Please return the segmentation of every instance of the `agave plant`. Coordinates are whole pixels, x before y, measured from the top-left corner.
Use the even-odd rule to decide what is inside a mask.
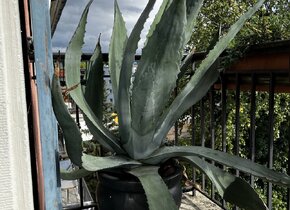
[[[54,111],[60,126],[63,130],[67,151],[72,162],[80,168],[72,172],[61,172],[62,179],[73,179],[81,177],[93,172],[110,168],[124,168],[139,179],[144,189],[150,209],[177,209],[174,202],[158,172],[159,164],[170,158],[179,158],[189,162],[206,174],[215,186],[219,194],[227,201],[249,210],[268,209],[249,184],[242,179],[234,176],[209,163],[205,160],[213,160],[224,165],[240,170],[274,183],[290,186],[290,177],[284,174],[279,173],[245,159],[207,148],[195,146],[165,146],[164,140],[169,130],[177,119],[189,108],[203,97],[218,77],[219,73],[215,68],[211,68],[220,55],[242,27],[245,22],[260,8],[265,0],[260,0],[233,24],[226,35],[221,38],[198,67],[188,83],[175,99],[168,105],[171,93],[176,84],[176,80],[180,75],[188,62],[181,62],[185,46],[189,40],[198,14],[203,3],[203,0],[164,0],[150,27],[142,52],[142,56],[132,81],[132,65],[142,29],[147,18],[154,5],[155,0],[149,0],[128,38],[124,21],[116,1],[114,9],[114,23],[109,52],[109,65],[115,104],[119,119],[119,136],[115,136],[103,125],[99,115],[100,109],[96,106],[98,93],[104,91],[96,85],[101,80],[94,77],[98,74],[98,69],[102,69],[101,50],[99,42],[90,61],[88,82],[85,91],[80,87],[80,63],[87,16],[92,0],[90,0],[84,11],[77,28],[68,46],[65,57],[65,72],[67,87],[72,87],[69,93],[72,98],[84,113],[88,128],[98,142],[112,152],[112,156],[100,157],[93,156],[83,153],[81,136],[78,128],[65,107],[59,85],[57,72],[55,72],[52,83],[52,91]]]

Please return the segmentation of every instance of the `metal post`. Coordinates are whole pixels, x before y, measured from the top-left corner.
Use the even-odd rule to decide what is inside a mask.
[[[254,163],[255,159],[255,133],[256,115],[256,78],[255,74],[252,74],[252,78],[251,93],[251,97],[250,104],[251,102],[250,117],[250,158]],[[251,175],[250,178],[250,183],[253,188],[254,186],[254,176]]]
[[[226,101],[227,103],[226,96],[226,79],[224,75],[222,75],[222,151],[225,152],[226,152],[226,110],[227,106]],[[222,205],[225,209],[226,204],[225,200],[222,200]],[[225,166],[223,166],[223,169],[225,169]]]
[[[201,140],[201,146],[204,147],[205,145],[205,113],[204,98],[202,98],[200,102],[200,119],[201,117],[200,124]],[[202,174],[202,190],[205,190],[205,176],[206,175]]]
[[[271,72],[270,78],[269,91],[269,133],[268,152],[268,166],[271,170],[273,167],[273,151],[274,133],[274,76]],[[267,193],[267,204],[269,209],[272,209],[272,183],[269,182],[268,184]]]
[[[223,74],[222,79],[222,151],[225,152],[226,152],[226,106],[227,108],[226,102],[227,104],[226,95],[226,84],[225,77]]]
[[[196,143],[195,134],[195,121],[194,119],[195,115],[194,106],[192,106],[191,109],[192,122],[191,123],[192,127],[191,142],[194,147]],[[195,183],[196,181],[196,171],[194,167],[192,169],[192,182]],[[196,194],[196,193],[195,189],[193,189],[192,194],[194,197]]]
[[[240,130],[239,132],[240,126],[240,78],[239,74],[236,74],[236,90],[235,105],[235,135],[234,150],[235,148],[234,154],[237,156],[239,156],[239,142]],[[239,176],[239,170],[236,170],[236,176]],[[238,210],[239,209],[236,205],[234,208],[234,210]]]
[[[211,149],[215,149],[215,125],[214,121],[215,123],[214,114],[214,105],[215,107],[214,98],[214,90],[215,89],[211,88],[210,95],[210,130],[211,134],[210,132],[211,138]],[[215,194],[215,188],[213,184],[211,184],[211,199],[214,200]],[[214,161],[211,161],[212,164],[215,164]]]
[[[174,141],[174,145],[178,145],[178,121],[176,121],[174,125],[174,129],[175,133],[174,134],[175,136]],[[174,90],[174,96],[176,97],[178,94],[178,81],[176,81],[176,88]]]
[[[75,104],[76,108],[76,123],[79,128],[81,128],[80,124],[79,113],[79,107],[76,105]]]
[[[84,203],[83,188],[83,181],[81,177],[79,180],[79,188],[80,202],[80,206],[83,207],[84,207]]]
[[[287,174],[290,175],[290,140],[288,140],[288,167]],[[287,191],[287,210],[290,210],[290,188],[288,188]],[[289,131],[289,136],[290,134],[290,129]]]

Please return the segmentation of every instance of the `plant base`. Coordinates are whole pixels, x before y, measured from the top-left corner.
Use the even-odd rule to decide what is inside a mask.
[[[138,179],[131,175],[120,171],[108,171],[99,173],[99,183],[97,189],[97,201],[99,204],[99,209],[102,210],[148,210],[148,206],[145,194],[141,184]],[[181,182],[182,177],[181,168],[174,166],[169,166],[172,168],[169,168],[170,174],[162,174],[162,172],[159,172],[163,178],[178,207],[180,206],[182,193]],[[162,197],[162,195],[159,196]]]

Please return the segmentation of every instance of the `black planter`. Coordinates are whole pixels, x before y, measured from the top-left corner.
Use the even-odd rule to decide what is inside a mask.
[[[129,174],[116,171],[109,171],[99,173],[99,183],[97,189],[97,200],[99,204],[99,209],[102,210],[148,210],[148,206],[145,194],[141,184],[137,178]],[[178,207],[180,206],[181,202],[182,191],[181,184],[181,180],[182,176],[180,167],[176,167],[171,166],[170,171],[170,175],[165,175],[159,172],[163,178]],[[159,196],[162,197],[162,195]]]

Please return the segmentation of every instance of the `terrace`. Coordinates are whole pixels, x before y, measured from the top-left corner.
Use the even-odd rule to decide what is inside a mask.
[[[59,171],[58,131],[50,103],[50,81],[49,77],[52,73],[53,65],[52,49],[49,44],[51,40],[51,28],[55,27],[65,1],[52,1],[56,10],[48,15],[49,7],[46,0],[13,0],[0,4],[2,11],[10,11],[0,13],[0,28],[7,33],[0,33],[0,40],[6,40],[0,46],[4,53],[1,57],[1,84],[0,91],[6,94],[0,95],[1,103],[1,112],[6,114],[1,120],[1,139],[4,138],[1,144],[0,157],[4,160],[1,164],[1,180],[3,187],[1,198],[1,206],[3,198],[3,208],[10,209],[16,208],[21,209],[61,209],[61,186]],[[191,120],[186,132],[190,134],[185,137],[178,131],[184,128],[184,121],[177,122],[172,130],[174,134],[174,145],[199,145],[219,150],[244,157],[276,169],[282,172],[290,174],[289,112],[290,72],[290,40],[267,43],[262,45],[252,46],[246,55],[224,71],[205,97],[188,111]],[[235,170],[213,163],[248,181],[262,195],[270,209],[277,205],[283,205],[290,210],[290,196],[289,189],[276,186]],[[189,185],[183,190],[188,192],[184,201],[184,209],[189,209],[185,204],[192,201],[188,194],[201,194],[207,197],[222,209],[237,208],[229,205],[218,197],[214,188],[204,175],[195,169],[188,168],[188,174],[194,185]],[[85,185],[81,179],[79,182],[78,205],[68,209],[80,209],[97,208],[94,202],[86,207],[87,195],[83,191]],[[206,55],[203,53],[194,53],[190,63],[196,63]],[[9,69],[9,74],[2,74],[4,67]],[[50,23],[50,17],[54,17],[55,22]],[[72,188],[69,182],[67,189]],[[104,55],[105,62],[108,55]],[[80,116],[76,112],[76,119]],[[21,75],[19,69],[23,70]],[[188,76],[192,75],[190,70]]]

